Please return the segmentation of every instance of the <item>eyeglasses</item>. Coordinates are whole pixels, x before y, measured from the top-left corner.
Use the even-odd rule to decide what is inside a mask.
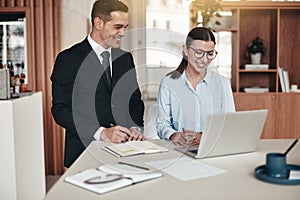
[[[130,177],[125,176],[121,174],[115,173],[107,173],[98,168],[95,169],[100,172],[95,176],[90,178],[84,181],[85,184],[103,184],[112,182],[117,181],[123,179],[128,179],[132,180],[132,178]]]
[[[100,184],[112,182],[125,178],[126,177],[122,177],[124,176],[120,174],[104,174],[99,176],[93,177],[84,181],[84,183],[89,184]]]
[[[217,56],[218,52],[215,49],[211,51],[206,51],[199,49],[195,49],[191,47],[188,47],[194,51],[194,56],[198,59],[199,59],[203,58],[206,53],[206,57],[208,60],[212,60]]]

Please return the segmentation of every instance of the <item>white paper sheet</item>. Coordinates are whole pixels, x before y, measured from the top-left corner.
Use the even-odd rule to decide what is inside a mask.
[[[226,171],[204,163],[198,160],[193,159],[185,157],[180,158],[163,160],[151,162],[147,162],[146,164],[151,166],[168,174],[180,180],[185,181],[214,176],[227,172]]]
[[[290,172],[289,179],[294,180],[300,180],[300,171],[292,170]]]

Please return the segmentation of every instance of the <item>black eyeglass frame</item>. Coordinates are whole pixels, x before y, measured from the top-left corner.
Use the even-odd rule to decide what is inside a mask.
[[[195,49],[191,47],[188,47],[194,51],[194,56],[198,59],[200,59],[204,57],[205,54],[208,61],[209,59],[210,61],[216,58],[216,57],[218,53],[215,49],[214,49],[210,51],[205,51],[201,49]],[[209,58],[210,55],[209,54],[213,52],[214,53],[214,57],[213,58]],[[202,54],[201,56],[197,56],[197,54]]]

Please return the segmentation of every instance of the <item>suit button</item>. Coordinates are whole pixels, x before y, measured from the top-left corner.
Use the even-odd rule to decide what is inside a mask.
[[[113,108],[116,106],[113,104],[110,106]]]

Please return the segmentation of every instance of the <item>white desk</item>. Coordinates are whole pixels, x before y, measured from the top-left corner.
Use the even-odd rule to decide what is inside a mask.
[[[120,160],[147,166],[145,162],[178,157],[182,155],[168,146],[170,152],[161,154],[143,155],[135,156],[124,158],[117,158],[101,150],[102,142],[93,142],[86,150],[58,181],[51,189],[46,196],[45,200],[76,199],[115,199],[141,199],[145,200],[150,199],[152,200],[157,199],[202,199],[209,200],[213,199],[220,200],[244,200],[248,199],[281,200],[299,200],[300,196],[300,185],[286,186],[267,183],[256,179],[254,175],[254,170],[257,166],[265,164],[265,155],[269,152],[284,152],[292,142],[294,140],[261,140],[260,144],[257,152],[237,155],[203,159],[204,163],[226,170],[227,172],[217,176],[189,181],[180,181],[166,174],[161,178],[144,182],[101,195],[88,191],[64,182],[63,179],[67,176],[88,168],[94,168],[106,163],[115,163]],[[298,143],[287,157],[288,163],[300,165],[300,146]],[[158,140],[157,143],[161,145],[170,145],[165,140]]]
[[[42,107],[42,92],[38,92],[31,95],[9,100],[0,100],[0,107],[0,156],[1,161],[0,168],[0,199],[15,200],[39,200],[45,196],[45,175],[44,152],[43,112]]]

